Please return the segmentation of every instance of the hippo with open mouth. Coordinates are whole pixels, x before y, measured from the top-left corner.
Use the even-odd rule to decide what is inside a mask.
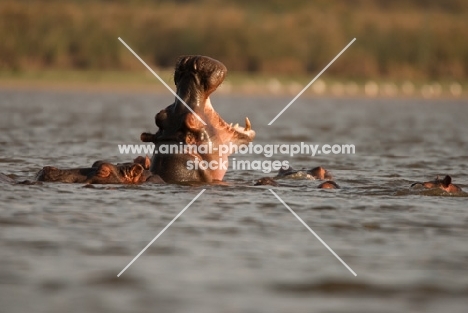
[[[155,146],[155,152],[151,161],[147,158],[140,157],[129,163],[113,164],[102,161],[95,162],[91,167],[64,169],[46,166],[36,176],[37,181],[71,183],[110,184],[135,184],[147,182],[159,183],[164,182],[170,183],[193,182],[213,182],[222,180],[228,167],[228,157],[233,151],[220,149],[220,145],[233,146],[247,144],[253,140],[255,135],[248,118],[245,119],[245,127],[226,123],[213,108],[209,97],[223,81],[228,70],[221,62],[205,56],[183,56],[178,59],[175,69],[174,79],[177,96],[174,103],[159,112],[155,118],[155,122],[159,129],[155,134],[143,133],[140,138],[144,142],[153,142]],[[199,149],[185,150],[167,154],[158,153],[163,146],[184,146],[205,147],[210,146],[208,153],[199,153]],[[211,167],[193,166],[204,162]]]
[[[226,173],[228,165],[228,157],[233,151],[221,152],[220,145],[238,145],[247,144],[253,140],[255,135],[248,118],[245,119],[245,127],[229,124],[223,120],[213,108],[209,97],[223,81],[228,70],[221,62],[205,56],[185,56],[178,59],[175,69],[174,79],[177,96],[174,103],[157,113],[155,121],[159,129],[155,134],[143,133],[140,138],[144,142],[153,142],[155,146],[155,152],[152,159],[150,169],[152,173],[158,175],[165,181],[170,183],[187,182],[206,182],[221,181]],[[206,146],[211,146],[211,153],[200,153],[194,149],[177,153],[157,153],[165,146],[172,146],[193,145],[197,147]],[[194,164],[204,164],[203,163],[212,165],[196,168]]]

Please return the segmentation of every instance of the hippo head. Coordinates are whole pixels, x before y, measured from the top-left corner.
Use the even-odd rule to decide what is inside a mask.
[[[326,181],[317,186],[318,189],[340,189],[340,187],[336,182],[329,180],[330,181]]]
[[[452,180],[451,176],[447,175],[442,179],[441,180],[439,176],[437,176],[435,180],[426,182],[420,182],[414,183],[410,186],[413,187],[422,187],[427,189],[431,189],[438,188],[450,193],[457,193],[462,191],[462,189],[458,186],[454,184],[452,184]]]
[[[145,171],[142,165],[135,163],[125,163],[116,165],[103,161],[99,161],[94,163],[92,167],[88,168],[59,169],[51,166],[47,166],[40,170],[36,177],[38,181],[70,183],[106,184],[135,184],[145,182],[149,176]]]
[[[326,180],[331,180],[332,178],[332,176],[330,172],[322,167],[316,167],[312,169],[307,172],[315,178],[315,179]]]
[[[85,183],[98,184],[133,184],[140,183],[144,181],[144,168],[139,164],[135,163],[131,163],[119,164],[115,165],[110,163],[103,162],[95,167],[95,171],[86,179]]]
[[[228,70],[221,62],[205,56],[184,56],[178,59],[175,69],[174,78],[177,96],[174,103],[159,112],[155,118],[155,122],[159,129],[156,134],[143,133],[141,137],[142,141],[155,143],[156,150],[151,163],[151,172],[158,175],[167,182],[202,181],[207,182],[222,180],[227,169],[227,161],[231,151],[220,152],[219,145],[240,145],[250,143],[256,134],[251,128],[250,121],[246,118],[245,127],[229,124],[223,120],[213,108],[209,97],[223,81]],[[180,151],[177,153],[157,153],[164,145],[185,145],[211,147],[211,152],[189,150]],[[203,164],[210,166],[202,165],[201,161],[207,161]]]

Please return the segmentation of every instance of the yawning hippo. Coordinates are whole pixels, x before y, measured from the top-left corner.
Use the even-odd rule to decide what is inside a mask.
[[[440,179],[438,175],[434,181],[422,182],[413,183],[411,186],[412,188],[417,187],[422,187],[427,189],[431,189],[438,188],[450,193],[457,193],[462,192],[462,189],[458,186],[454,184],[451,183],[452,179],[451,176],[447,175],[442,179]]]
[[[222,63],[209,57],[199,56],[184,56],[177,61],[174,77],[177,96],[175,102],[158,113],[155,118],[155,122],[159,129],[155,134],[145,133],[141,134],[141,140],[145,142],[153,142],[156,147],[152,160],[143,158],[135,159],[133,163],[124,163],[115,165],[104,161],[98,161],[88,168],[60,169],[53,167],[45,167],[37,174],[37,181],[43,181],[73,183],[118,184],[150,182],[158,183],[163,182],[175,183],[184,182],[203,182],[222,181],[228,166],[228,156],[232,153],[231,149],[221,149],[221,145],[229,146],[247,144],[253,140],[255,133],[251,128],[250,121],[246,118],[244,127],[230,125],[224,121],[212,107],[209,97],[223,81],[226,75],[227,69]],[[172,146],[185,147],[176,153],[161,154],[163,146]],[[200,146],[210,147],[209,151],[200,152]],[[186,149],[190,146],[197,149]]]
[[[231,125],[225,122],[213,108],[209,97],[223,81],[228,70],[221,62],[205,56],[185,56],[178,59],[175,69],[174,79],[177,96],[175,102],[159,112],[155,118],[155,122],[159,129],[155,134],[143,133],[140,138],[144,142],[153,142],[156,147],[151,164],[151,172],[160,176],[164,181],[172,183],[190,181],[209,182],[222,180],[227,169],[228,157],[232,151],[220,153],[220,145],[238,145],[247,144],[253,140],[255,133],[251,128],[250,121],[246,118],[244,127]],[[175,146],[190,145],[198,147],[211,145],[212,153],[199,153],[199,150],[185,150],[178,153],[158,153],[165,146]]]

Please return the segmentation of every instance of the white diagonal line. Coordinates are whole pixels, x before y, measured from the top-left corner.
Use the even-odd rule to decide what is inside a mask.
[[[116,277],[120,277],[121,274],[127,270],[127,268],[131,266],[146,250],[146,249],[150,246],[172,225],[175,221],[179,217],[185,212],[185,210],[189,208],[206,189],[202,189],[202,191],[178,214],[177,214],[171,222],[162,230],[159,233],[149,244],[136,256],[134,258]]]
[[[287,104],[280,113],[276,114],[278,115],[267,125],[272,125],[274,121],[282,115],[297,99],[305,90],[309,88],[311,84],[315,82],[316,78],[317,80],[325,70],[334,63],[339,56],[357,39],[355,37],[346,47],[342,49],[340,53],[331,61],[328,64],[313,80],[300,91],[298,95]]]
[[[186,102],[179,97],[164,81],[164,80],[147,65],[133,50],[119,37],[118,36],[118,40],[122,42],[122,43],[139,61],[157,78],[171,93],[189,109],[195,116],[196,117],[206,126],[207,125],[200,116],[193,111],[186,103]]]
[[[287,204],[271,189],[268,190],[288,209],[305,227],[323,244],[340,262],[355,276],[357,276],[357,274],[339,257],[322,239],[304,222]]]

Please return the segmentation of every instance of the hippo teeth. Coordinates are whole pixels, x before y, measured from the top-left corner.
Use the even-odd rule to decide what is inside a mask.
[[[248,118],[247,116],[245,119],[245,125],[244,130],[246,131],[251,130],[251,124],[249,119]]]
[[[234,126],[234,128],[240,127],[239,126],[239,124],[237,122]]]

